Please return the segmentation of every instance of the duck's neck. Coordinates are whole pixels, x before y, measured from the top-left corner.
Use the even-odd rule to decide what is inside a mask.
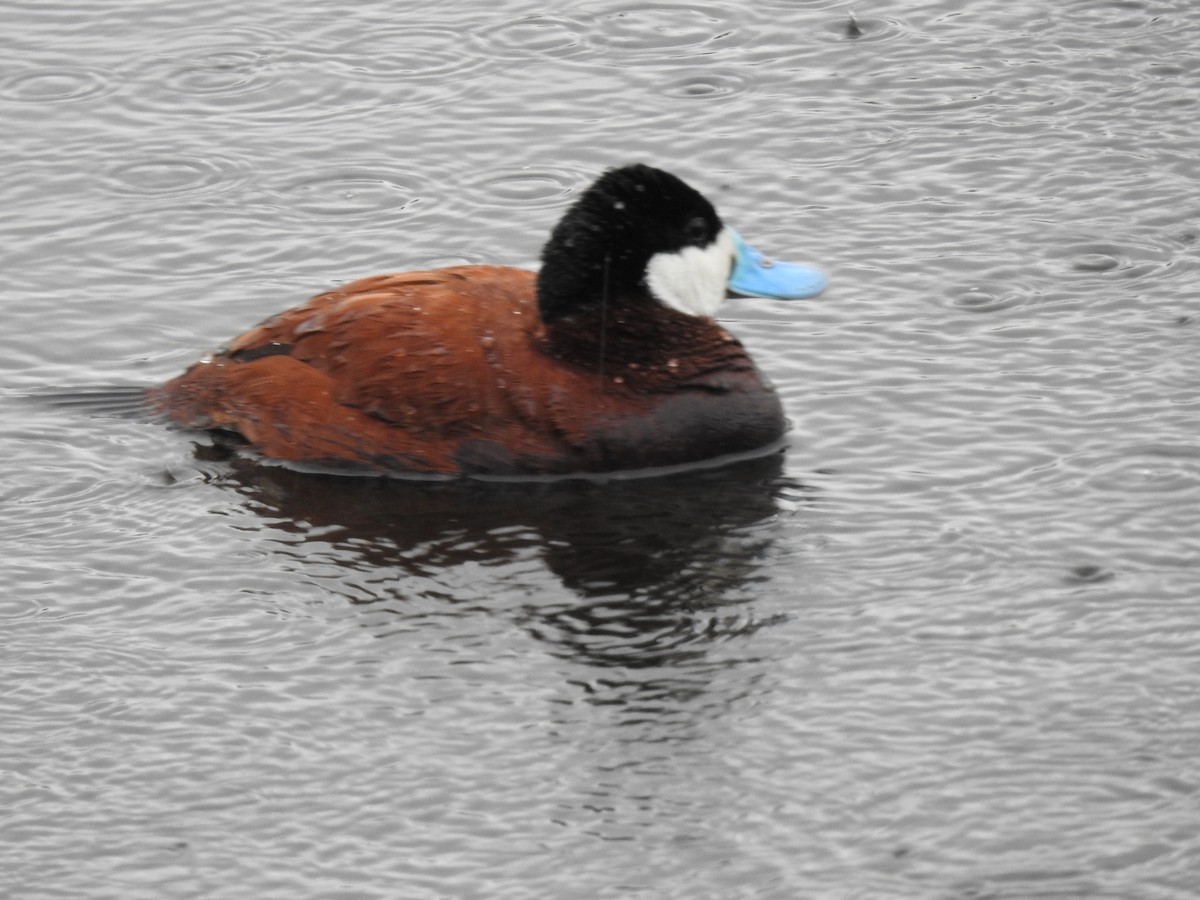
[[[753,370],[753,366],[741,344],[711,318],[689,315],[640,298],[636,303],[615,301],[610,304],[559,319],[544,327],[543,348],[550,355],[574,365],[652,387],[659,381],[676,385],[719,372]]]

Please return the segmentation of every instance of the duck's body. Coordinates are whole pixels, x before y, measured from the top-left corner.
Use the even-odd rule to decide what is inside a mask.
[[[532,272],[502,267],[468,266],[364,279],[318,297],[259,326],[161,388],[162,403],[176,422],[186,427],[236,431],[264,456],[290,461],[433,474],[551,474],[621,470],[688,463],[768,445],[782,435],[785,426],[778,400],[737,342],[710,319],[697,319],[664,307],[655,317],[630,319],[613,309],[603,339],[597,323],[572,321],[546,327],[538,316]]]
[[[545,251],[542,274],[499,266],[467,266],[362,279],[271,318],[151,393],[154,403],[181,426],[235,432],[265,457],[301,463],[438,475],[521,475],[607,472],[687,464],[772,446],[787,430],[779,400],[739,343],[710,318],[724,293],[732,261],[723,227],[708,202],[672,176],[643,166],[609,172],[562,220]],[[664,226],[658,204],[681,210]]]

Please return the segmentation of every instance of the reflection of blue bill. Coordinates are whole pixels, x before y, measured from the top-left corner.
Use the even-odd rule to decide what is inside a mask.
[[[778,299],[801,299],[816,296],[828,285],[828,277],[816,268],[798,264],[771,260],[759,251],[747,244],[737,232],[730,227],[736,245],[737,259],[729,284],[730,291],[740,295]]]

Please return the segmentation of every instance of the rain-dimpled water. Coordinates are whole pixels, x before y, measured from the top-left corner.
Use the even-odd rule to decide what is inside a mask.
[[[807,900],[1191,900],[1200,882],[1200,22],[1184,0],[1067,0],[1063,3],[595,0],[569,4],[126,0],[7,2],[0,60],[0,322],[1,673],[0,894],[12,900],[214,898],[649,898]],[[164,380],[262,318],[360,276],[470,262],[533,265],[556,218],[601,170],[635,160],[668,168],[705,192],[728,222],[768,255],[825,269],[831,286],[814,300],[728,299],[718,316],[777,386],[792,426],[786,451],[754,462],[634,481],[439,484],[307,474],[228,452],[205,436],[50,399]]]

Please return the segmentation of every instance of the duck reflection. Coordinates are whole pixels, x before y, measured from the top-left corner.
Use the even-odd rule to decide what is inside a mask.
[[[390,602],[401,616],[416,596],[465,611],[499,603],[553,653],[598,666],[631,668],[674,666],[704,655],[708,644],[767,624],[737,613],[737,607],[754,597],[763,580],[783,496],[803,496],[803,488],[783,476],[781,453],[716,469],[647,479],[532,483],[424,482],[302,473],[234,458],[229,461],[232,484],[280,535],[279,548],[304,564],[334,564],[348,576],[336,587],[354,603]]]

